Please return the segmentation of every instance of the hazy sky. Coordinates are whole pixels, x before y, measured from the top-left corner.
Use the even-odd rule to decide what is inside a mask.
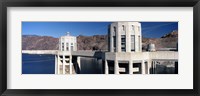
[[[56,37],[56,38],[61,36],[66,35],[67,32],[70,32],[70,35],[76,36],[81,35],[87,36],[96,35],[104,35],[108,33],[108,25],[112,22],[22,22],[22,35],[32,35],[49,36]],[[140,22],[142,26],[142,33],[143,37],[156,38],[158,38],[174,30],[178,30],[178,22]]]

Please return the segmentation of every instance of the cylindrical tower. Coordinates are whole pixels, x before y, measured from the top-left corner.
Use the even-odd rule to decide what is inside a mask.
[[[142,50],[142,40],[141,27],[141,23],[137,22],[116,22],[111,24],[109,29],[110,29],[108,34],[109,40],[108,39],[109,43],[108,43],[109,45],[109,51],[112,52],[141,52]]]
[[[149,44],[148,45],[148,51],[152,52],[155,51],[156,51],[155,46],[156,45],[151,43]]]
[[[77,42],[76,37],[72,36],[71,37],[68,31],[66,36],[61,36],[59,39],[59,50],[62,51],[77,51]]]
[[[55,56],[56,63],[55,66],[56,69],[55,70],[57,71],[56,74],[73,74],[74,70],[72,66],[73,66],[72,59],[71,51],[77,51],[77,42],[76,37],[72,36],[71,37],[68,31],[66,36],[61,36],[59,39],[59,50],[57,54],[57,56]]]

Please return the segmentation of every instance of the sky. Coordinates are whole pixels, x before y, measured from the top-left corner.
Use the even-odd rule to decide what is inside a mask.
[[[66,35],[67,32],[70,32],[70,35],[75,36],[83,35],[83,36],[102,35],[106,35],[108,32],[108,27],[111,22],[22,22],[22,35],[33,35],[46,36],[50,36],[55,37],[57,38],[61,36]],[[178,30],[178,22],[140,22],[142,27],[142,35],[143,37],[152,38],[159,38],[164,35],[173,31],[174,30]]]

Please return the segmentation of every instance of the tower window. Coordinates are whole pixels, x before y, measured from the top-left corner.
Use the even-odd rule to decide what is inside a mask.
[[[126,42],[125,38],[126,40],[125,35],[121,35],[121,42],[125,43]]]
[[[121,35],[121,51],[124,52],[126,51],[126,36],[125,35]]]
[[[123,31],[125,31],[125,26],[123,24],[122,27]]]
[[[113,36],[113,44],[114,52],[116,52],[116,36]]]
[[[66,50],[69,51],[69,46],[67,42],[66,45]]]
[[[64,43],[62,43],[62,51],[64,51]]]
[[[73,46],[71,46],[71,51],[73,51]]]
[[[116,27],[113,27],[114,33],[115,36],[116,34]]]
[[[134,25],[132,25],[132,29],[134,32]]]

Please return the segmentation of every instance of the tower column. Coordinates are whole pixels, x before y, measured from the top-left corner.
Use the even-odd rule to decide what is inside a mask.
[[[58,53],[57,55],[57,59],[58,57],[57,62],[57,74],[60,74],[60,62],[59,64],[60,60],[60,57]]]
[[[81,64],[80,57],[77,56],[77,60],[78,66],[80,68],[78,68],[81,73]]]
[[[65,73],[65,64],[66,66],[65,61],[65,55],[63,53],[63,65],[62,63],[63,67],[63,71],[62,69],[64,75]]]
[[[116,32],[117,30],[116,35],[116,52],[121,52],[121,33],[120,29],[122,29],[118,27],[120,27],[118,24],[117,28]]]
[[[107,60],[105,60],[105,74],[109,74],[109,71],[108,64]]]
[[[114,52],[114,45],[113,34],[111,30],[110,35],[110,39],[109,37],[110,41],[109,44],[110,42],[109,48],[110,46],[110,50],[108,51],[113,52]],[[109,29],[112,30],[112,29],[113,28]],[[115,36],[115,38],[116,38],[116,37]]]
[[[129,26],[128,25],[124,28],[126,28],[125,33],[126,40],[125,44],[126,48],[126,52],[131,52],[131,31],[129,31]]]
[[[115,60],[114,63],[114,72],[115,74],[119,74],[119,67],[118,60]]]
[[[72,56],[70,54],[69,59],[69,66],[70,74],[72,74],[72,64],[73,66],[72,61]]]
[[[146,70],[145,72],[146,68],[145,70],[145,62],[146,61],[142,60],[142,62],[141,66],[142,64],[141,68],[142,66],[141,70],[142,74],[145,74]]]
[[[55,74],[58,74],[58,67],[57,69],[58,65],[57,58],[57,53],[55,56]]]
[[[133,74],[133,64],[132,60],[129,60],[129,74]]]
[[[146,73],[149,74],[150,74],[149,68],[150,70],[149,66],[151,65],[148,64],[151,64],[149,60],[147,62],[147,66],[146,64],[147,68]]]

